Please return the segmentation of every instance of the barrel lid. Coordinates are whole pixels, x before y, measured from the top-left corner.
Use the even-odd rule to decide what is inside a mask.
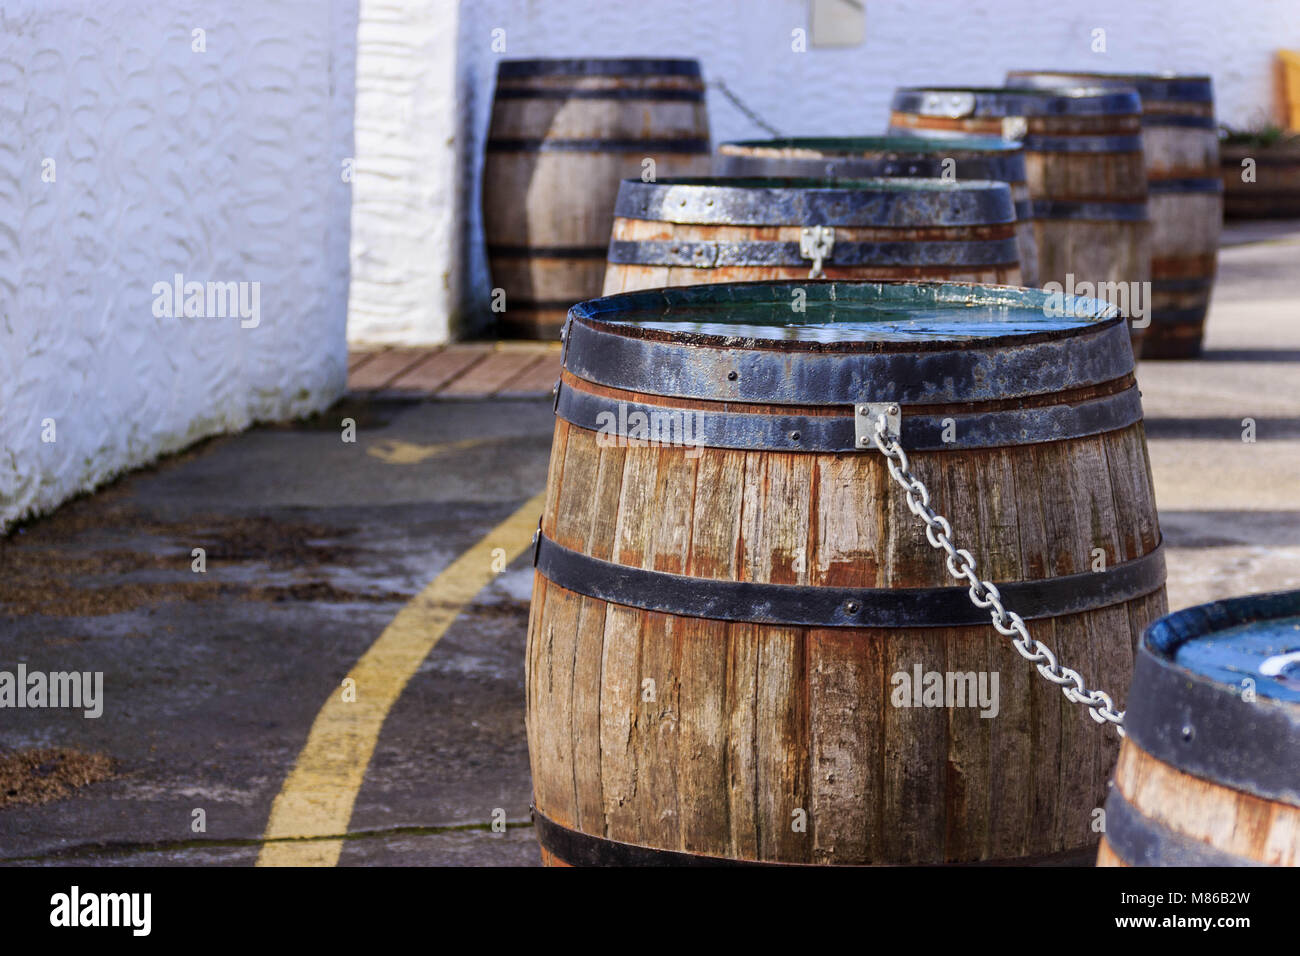
[[[854,227],[944,227],[1012,223],[1015,219],[1014,203],[1007,183],[982,180],[951,181],[934,178],[886,178],[852,179],[803,177],[686,177],[661,179],[648,183],[634,178],[621,182],[614,213],[620,217],[692,224],[747,225],[812,225]]]
[[[1233,599],[1194,607],[1162,618],[1151,626],[1145,639],[1155,653],[1192,674],[1227,685],[1242,686],[1249,679],[1255,695],[1300,704],[1300,590]]]
[[[1192,607],[1159,619],[1145,631],[1140,647],[1124,728],[1135,743],[1153,756],[1188,773],[1273,800],[1300,806],[1300,661],[1300,590],[1235,598]]]
[[[933,131],[933,135],[903,135],[860,137],[795,137],[730,141],[720,144],[719,151],[724,153],[738,149],[805,150],[821,156],[837,155],[874,157],[893,153],[910,154],[951,153],[954,147],[963,151],[999,154],[1013,154],[1023,149],[1020,143],[998,137],[957,132]]]
[[[616,294],[577,304],[569,311],[572,318],[621,328],[629,334],[679,340],[685,343],[762,348],[800,344],[812,349],[824,346],[855,347],[859,350],[942,349],[965,343],[1010,345],[1045,339],[1059,333],[1092,328],[1103,322],[1119,322],[1117,310],[1108,303],[1083,297],[1055,296],[1040,290],[990,285],[932,282],[780,281],[721,283]]]
[[[702,73],[698,60],[683,58],[532,58],[501,60],[498,65],[498,78],[521,78],[543,76],[644,76],[665,75],[699,77]]]
[[[1144,103],[1161,101],[1207,103],[1213,103],[1213,85],[1211,76],[1171,73],[1134,73],[1048,70],[1015,70],[1007,74],[1008,87],[1051,89],[1079,85],[1108,88],[1136,88]]]
[[[1141,113],[1141,101],[1136,90],[1127,88],[1079,87],[1045,89],[1001,87],[906,87],[895,90],[891,108],[898,112],[952,118],[973,117],[1019,117],[1065,115],[1121,115]]]

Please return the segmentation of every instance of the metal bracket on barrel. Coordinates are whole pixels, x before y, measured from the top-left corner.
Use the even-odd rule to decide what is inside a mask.
[[[532,559],[533,567],[536,568],[539,560],[542,535],[542,526],[544,515],[539,517],[537,528],[532,539]]]
[[[876,423],[882,414],[886,417],[885,440],[899,441],[901,436],[901,409],[897,403],[860,403],[854,405],[855,446],[860,449],[873,449]]]
[[[802,228],[800,235],[800,256],[814,261],[808,278],[823,278],[823,260],[832,253],[835,241],[835,231],[833,227],[816,225]]]

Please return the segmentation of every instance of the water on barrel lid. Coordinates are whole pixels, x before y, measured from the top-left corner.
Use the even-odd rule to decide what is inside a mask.
[[[1187,641],[1178,647],[1173,655],[1175,663],[1193,672],[1222,683],[1240,686],[1245,678],[1252,679],[1257,696],[1292,702],[1300,702],[1300,616],[1247,623]]]
[[[807,302],[797,321],[791,321],[792,310],[787,300],[769,304],[721,305],[711,308],[691,307],[692,319],[667,319],[671,311],[630,311],[619,315],[615,321],[663,331],[772,340],[823,342],[868,341],[914,341],[919,340],[966,341],[1045,332],[1079,327],[1096,321],[1069,316],[1046,316],[1043,309],[987,304],[920,307],[915,309],[900,309],[853,302]]]

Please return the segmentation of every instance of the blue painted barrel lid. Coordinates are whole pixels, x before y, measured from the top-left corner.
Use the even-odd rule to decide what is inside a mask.
[[[1132,741],[1152,756],[1189,774],[1261,797],[1300,807],[1300,591],[1285,591],[1234,598],[1193,607],[1165,616],[1149,626],[1141,642],[1124,727]]]
[[[1249,686],[1260,697],[1300,704],[1300,590],[1241,597],[1197,606],[1166,616],[1151,625],[1144,639],[1152,649],[1177,667],[1204,679],[1244,689]]]

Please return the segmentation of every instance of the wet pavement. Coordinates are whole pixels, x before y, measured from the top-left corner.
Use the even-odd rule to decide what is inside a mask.
[[[552,414],[549,400],[423,401],[352,397],[317,419],[211,440],[30,523],[0,543],[0,669],[104,671],[104,711],[96,720],[68,710],[4,710],[0,753],[42,749],[108,756],[114,775],[46,803],[26,804],[0,791],[0,863],[249,865],[257,860],[273,803],[325,701],[402,608],[457,557],[524,504],[545,482]],[[1205,356],[1194,362],[1144,362],[1139,371],[1169,566],[1171,608],[1253,591],[1300,586],[1300,228],[1236,229],[1222,255]],[[474,599],[425,659],[387,716],[345,832],[338,865],[536,865],[539,855],[528,820],[529,782],[523,723],[523,653],[531,572],[527,555],[517,558]],[[41,770],[77,783],[75,758]],[[356,421],[356,442],[342,441],[344,418]],[[204,548],[206,572],[192,570],[195,548]],[[1256,441],[1243,441],[1243,419],[1253,419]]]

